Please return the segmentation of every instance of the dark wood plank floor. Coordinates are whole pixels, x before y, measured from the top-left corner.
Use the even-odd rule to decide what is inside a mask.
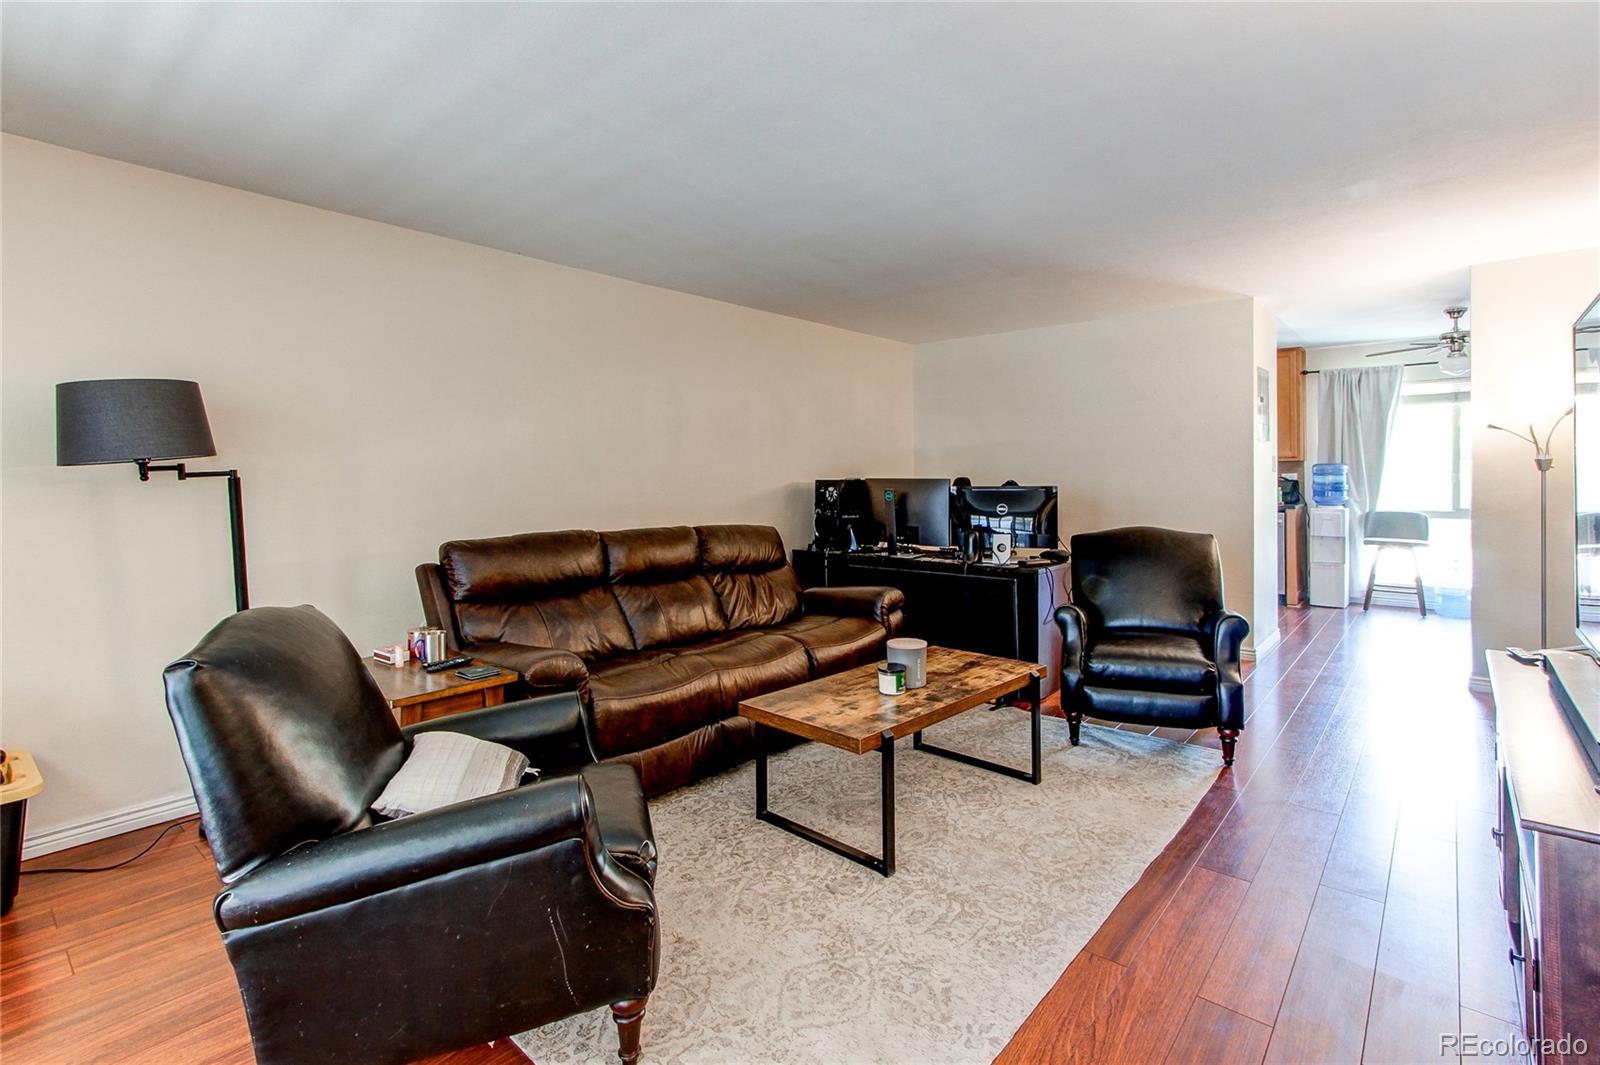
[[[1438,1034],[1462,1027],[1489,1036],[1509,1031],[1519,1012],[1496,895],[1490,710],[1464,689],[1470,657],[1466,623],[1383,609],[1371,613],[1317,610],[1284,612],[1284,643],[1257,666],[1247,683],[1249,719],[1236,766],[1219,777],[1183,828],[1064,973],[1000,1057],[1006,1062],[1438,1062]],[[0,1052],[7,1062],[248,1062],[251,1054],[241,1004],[208,908],[217,886],[209,856],[190,821],[136,864],[110,874],[27,876],[14,911],[0,922]],[[159,831],[153,828],[40,859],[29,865],[104,864],[135,853]],[[437,1059],[457,1063],[519,1063],[521,1054],[505,1041]],[[1171,738],[1216,748],[1215,735],[1162,731]]]
[[[1409,1063],[1442,1060],[1440,1035],[1468,1030],[1490,1039],[1512,1033],[1521,1010],[1506,954],[1510,944],[1497,896],[1491,704],[1467,691],[1471,645],[1467,623],[1390,609],[1344,611],[1313,609],[1281,612],[1285,640],[1247,678],[1247,723],[1234,769],[1222,772],[1185,826],[1127,895],[1000,1055],[1001,1062]],[[1215,735],[1159,730],[1169,738],[1215,747]]]

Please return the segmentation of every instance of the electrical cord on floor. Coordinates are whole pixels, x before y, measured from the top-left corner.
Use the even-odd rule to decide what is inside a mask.
[[[27,869],[21,870],[21,875],[33,875],[51,873],[96,873],[109,871],[121,868],[130,864],[150,853],[162,839],[175,830],[183,827],[188,822],[180,821],[168,826],[160,833],[139,853],[123,861],[110,865],[95,867],[62,867]]]

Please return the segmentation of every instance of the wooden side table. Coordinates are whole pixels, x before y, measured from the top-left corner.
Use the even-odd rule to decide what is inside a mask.
[[[27,800],[43,791],[44,781],[29,753],[14,750],[7,752],[7,764],[11,770],[11,780],[0,785],[0,848],[0,914],[10,912],[18,889]]]
[[[406,726],[462,712],[504,703],[506,688],[520,679],[518,673],[504,670],[481,680],[466,680],[456,675],[453,669],[430,674],[424,671],[420,663],[414,660],[401,667],[395,667],[367,658],[365,663],[401,726]]]

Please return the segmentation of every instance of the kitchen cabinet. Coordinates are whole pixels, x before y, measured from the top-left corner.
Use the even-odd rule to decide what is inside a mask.
[[[1277,349],[1277,362],[1278,460],[1283,461],[1303,461],[1305,392],[1303,371],[1305,367],[1305,347]]]

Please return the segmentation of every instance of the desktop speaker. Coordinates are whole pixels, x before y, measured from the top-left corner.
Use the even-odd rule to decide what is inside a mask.
[[[997,564],[1006,564],[1011,560],[1013,547],[1011,534],[995,532],[991,535],[990,544],[993,561]]]

